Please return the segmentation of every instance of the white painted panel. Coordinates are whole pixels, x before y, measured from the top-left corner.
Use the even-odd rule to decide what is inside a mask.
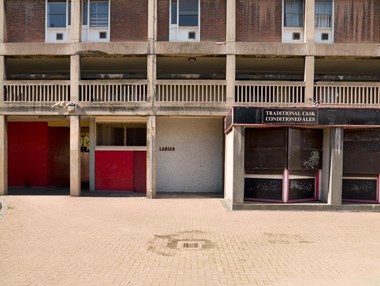
[[[314,33],[314,38],[316,43],[324,43],[329,44],[334,42],[333,36],[333,32],[332,29],[326,28],[328,29],[324,29],[318,28],[320,29],[316,29]],[[328,35],[328,39],[326,39],[322,38],[322,34],[326,34]]]
[[[304,41],[304,32],[303,28],[283,28],[282,35],[282,42],[285,43],[303,43]],[[298,34],[299,32],[299,39],[294,39],[294,35],[292,34]]]
[[[203,119],[201,118],[157,118],[157,125],[156,138],[157,146],[157,192],[223,192],[223,120],[214,118]],[[160,151],[163,147],[165,151]]]
[[[49,43],[60,43],[67,42],[68,40],[68,36],[65,28],[59,29],[61,28],[55,28],[53,29],[46,29],[46,42]],[[62,40],[57,40],[57,34],[62,34],[63,36]]]

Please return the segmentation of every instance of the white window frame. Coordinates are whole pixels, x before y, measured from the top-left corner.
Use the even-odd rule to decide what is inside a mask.
[[[305,5],[307,0],[299,0],[303,2],[303,23],[302,27],[285,27],[285,4],[286,0],[282,0],[282,42],[285,43],[304,43],[304,39],[305,35],[304,36],[305,28]],[[293,39],[293,34],[297,34],[301,35],[299,39]]]
[[[179,2],[182,0],[176,0],[177,2],[177,14],[176,24],[172,24],[172,0],[170,0],[169,3],[169,41],[178,42],[199,42],[200,40],[200,35],[201,19],[200,15],[201,11],[201,5],[200,0],[198,0],[198,25],[196,26],[180,26],[179,23],[179,5],[180,7]],[[179,37],[182,31],[187,32],[185,31],[192,32],[196,32],[196,38],[194,39],[179,39],[182,37]],[[172,33],[176,33],[174,37]]]
[[[49,21],[49,15],[48,10],[49,0],[45,0],[45,42],[70,42],[71,21],[72,20],[68,18],[71,16],[71,11],[69,11],[70,5],[71,0],[65,0],[60,2],[66,2],[66,26],[57,28],[58,27],[48,27]],[[89,36],[92,31],[99,32],[107,32],[107,38],[101,41],[103,42],[110,42],[111,10],[111,0],[102,0],[108,2],[108,27],[90,27],[89,23],[90,19],[90,2],[94,0],[87,0],[87,4],[88,6],[86,16],[87,23],[83,23],[83,13],[81,16],[82,38],[82,42],[88,42]],[[59,41],[53,39],[57,33],[62,33],[64,38]],[[83,6],[85,1],[81,0],[82,11],[84,11]],[[91,40],[91,42],[100,42],[100,41],[95,41]]]
[[[45,0],[45,42],[67,42],[68,40],[68,30],[70,26],[69,25],[69,11],[68,13],[69,5],[69,0],[64,0],[59,2],[66,2],[66,9],[65,13],[66,19],[66,23],[65,27],[49,27],[49,2],[55,2],[53,1]],[[57,40],[52,40],[57,33],[62,33],[63,35],[63,39],[59,41]]]
[[[331,0],[331,27],[317,27],[316,24],[316,10],[315,8],[314,23],[314,30],[315,28],[314,35],[314,39],[316,43],[323,43],[330,44],[334,42],[334,24],[335,26],[334,17],[334,0]],[[327,33],[329,35],[329,39],[327,40],[322,40],[322,35],[323,33]],[[316,5],[317,1],[317,0],[315,2]]]

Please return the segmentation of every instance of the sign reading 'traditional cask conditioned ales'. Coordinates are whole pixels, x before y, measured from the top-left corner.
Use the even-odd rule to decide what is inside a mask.
[[[262,123],[281,124],[317,124],[318,120],[317,110],[305,109],[306,110],[298,109],[263,109],[263,116]]]

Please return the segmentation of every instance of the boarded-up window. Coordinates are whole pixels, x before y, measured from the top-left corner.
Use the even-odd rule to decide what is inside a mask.
[[[345,175],[356,174],[356,175],[361,174],[367,175],[380,173],[380,129],[368,129],[366,130],[345,130],[344,139],[343,171]]]

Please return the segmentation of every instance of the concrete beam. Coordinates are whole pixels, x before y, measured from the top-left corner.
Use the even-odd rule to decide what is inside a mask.
[[[156,120],[157,122],[156,116],[148,116],[147,127],[147,174],[146,178],[147,180],[147,191],[146,196],[151,199],[156,197],[156,149],[157,151],[156,144]]]
[[[244,132],[244,128],[240,126],[236,126],[226,135],[225,144],[225,178],[224,187],[225,193],[224,197],[228,208],[232,210],[235,204],[244,204],[244,179],[245,175],[244,164],[244,153],[245,147]]]
[[[7,117],[3,115],[0,115],[0,195],[7,195],[8,193],[8,152],[7,131]]]
[[[80,143],[81,139],[80,124],[80,116],[70,116],[70,195],[75,197],[81,195],[81,158]]]

